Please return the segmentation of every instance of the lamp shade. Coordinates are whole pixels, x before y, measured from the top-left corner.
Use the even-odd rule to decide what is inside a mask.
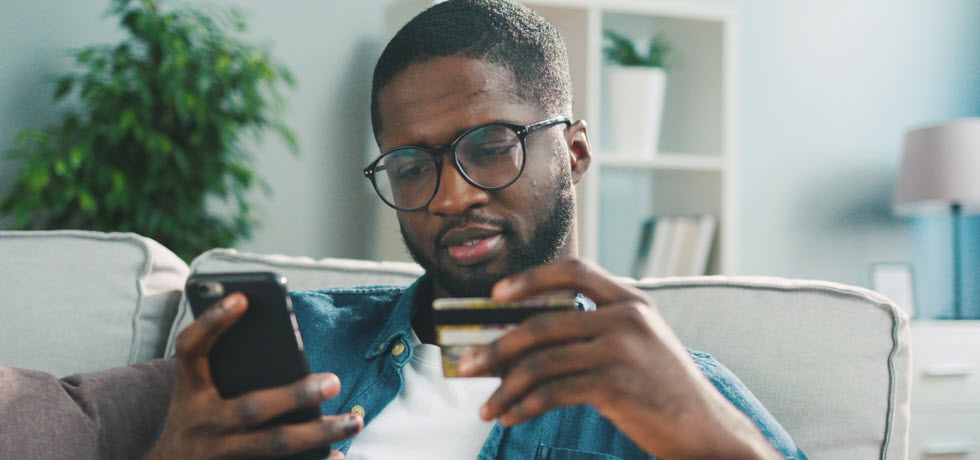
[[[904,215],[948,212],[953,204],[962,205],[964,212],[980,212],[980,117],[960,119],[947,124],[910,131],[906,135],[900,172],[893,205],[895,212]]]

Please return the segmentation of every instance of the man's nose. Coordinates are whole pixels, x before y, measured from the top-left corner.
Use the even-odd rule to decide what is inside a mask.
[[[429,212],[433,214],[448,215],[459,214],[470,208],[486,204],[489,200],[489,192],[474,186],[467,181],[456,167],[451,157],[447,156],[446,161],[441,162],[440,181],[437,192],[428,206]]]

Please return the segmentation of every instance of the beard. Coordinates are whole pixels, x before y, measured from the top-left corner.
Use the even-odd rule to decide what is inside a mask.
[[[490,219],[474,216],[457,216],[449,220],[435,238],[437,243],[448,230],[474,223],[494,226],[501,229],[501,234],[511,246],[501,269],[492,270],[482,264],[469,267],[447,267],[426,256],[410,238],[400,223],[400,229],[403,241],[412,258],[431,276],[434,282],[455,297],[489,297],[494,284],[506,277],[536,266],[554,262],[561,254],[570,231],[574,215],[574,202],[569,175],[566,173],[559,179],[550,193],[541,202],[553,205],[545,212],[533,212],[532,215],[543,216],[533,224],[531,241],[521,241],[511,222],[501,219]]]

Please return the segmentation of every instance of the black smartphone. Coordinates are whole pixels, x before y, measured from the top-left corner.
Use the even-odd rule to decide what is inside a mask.
[[[210,352],[209,359],[212,378],[219,393],[223,398],[232,398],[255,390],[291,384],[311,374],[286,285],[286,279],[271,272],[245,272],[241,273],[202,273],[189,276],[185,286],[185,292],[195,317],[201,316],[208,308],[228,295],[237,292],[243,293],[248,299],[248,308],[243,316],[217,339]],[[265,426],[303,422],[321,417],[319,406],[290,412],[269,421]],[[324,458],[330,455],[330,447],[325,447],[288,457],[292,459]]]

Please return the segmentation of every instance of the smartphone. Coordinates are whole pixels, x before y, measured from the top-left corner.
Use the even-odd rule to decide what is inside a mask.
[[[286,285],[286,279],[271,272],[246,272],[242,273],[204,273],[191,275],[186,282],[185,292],[195,317],[200,317],[210,307],[232,293],[241,292],[248,298],[248,307],[244,315],[217,339],[210,352],[209,361],[213,381],[222,398],[232,398],[255,390],[291,384],[309,375],[310,371],[303,344]],[[321,417],[320,407],[316,406],[295,411],[275,418],[262,426],[304,422]],[[287,458],[293,459],[324,458],[330,455],[330,447],[323,447]]]

